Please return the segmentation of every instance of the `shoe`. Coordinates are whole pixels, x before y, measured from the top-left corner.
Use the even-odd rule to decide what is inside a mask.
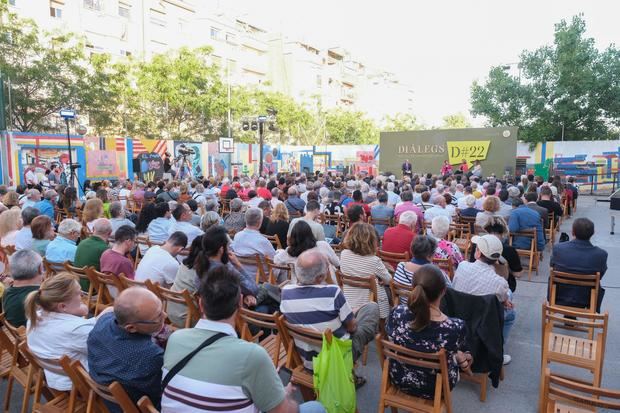
[[[503,365],[507,365],[510,364],[512,359],[510,355],[504,354],[503,357]]]

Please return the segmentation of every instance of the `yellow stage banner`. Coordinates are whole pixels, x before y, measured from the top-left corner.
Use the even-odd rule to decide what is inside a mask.
[[[467,161],[468,164],[472,164],[476,160],[485,160],[489,151],[490,141],[448,141],[446,142],[448,150],[449,163],[453,165],[461,163],[463,159]]]

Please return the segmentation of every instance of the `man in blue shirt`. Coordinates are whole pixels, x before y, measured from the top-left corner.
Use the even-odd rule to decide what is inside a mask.
[[[534,228],[536,230],[537,242],[537,249],[539,252],[544,250],[545,245],[545,241],[541,218],[538,212],[527,207],[520,198],[514,198],[512,202],[513,209],[510,214],[509,223],[509,229],[511,233],[529,230]],[[531,238],[525,237],[514,237],[512,246],[517,249],[530,249]]]
[[[258,208],[249,208],[245,214],[245,220],[246,226],[244,230],[236,234],[231,244],[231,248],[237,256],[246,257],[251,257],[257,254],[263,259],[267,257],[273,259],[275,251],[271,243],[259,231],[263,218],[263,212]],[[244,264],[243,267],[248,274],[256,274],[257,270],[256,265],[248,264]]]
[[[144,396],[148,396],[155,406],[159,409],[162,392],[161,388],[163,357],[164,350],[152,340],[152,336],[160,331],[167,316],[158,297],[149,290],[138,287],[132,287],[121,292],[114,302],[114,311],[101,316],[90,333],[87,341],[89,373],[95,382],[106,385],[118,380],[134,403]],[[120,406],[105,402],[111,413],[121,413]]]
[[[607,261],[608,253],[604,250],[593,245],[590,240],[594,233],[594,223],[587,218],[578,218],[573,223],[572,232],[574,239],[570,241],[556,244],[553,249],[550,264],[554,270],[576,274],[590,275],[599,272],[601,279],[607,270]],[[586,287],[563,285],[558,287],[556,304],[582,308],[588,308],[590,300],[590,289]],[[600,286],[598,297],[597,312],[599,312],[605,290]]]
[[[372,207],[371,210],[371,217],[378,219],[389,219],[393,218],[394,214],[394,209],[388,206],[388,194],[385,192],[380,192],[377,198],[379,202],[379,204]],[[383,236],[384,233],[388,226],[379,224],[374,224],[375,228],[379,236]]]
[[[55,219],[54,206],[58,197],[57,191],[53,190],[49,190],[45,192],[44,199],[38,202],[33,206],[40,211],[41,215],[46,215],[50,218],[53,223]]]
[[[77,249],[76,241],[80,236],[82,225],[74,219],[65,219],[60,224],[58,228],[58,234],[55,239],[50,242],[47,246],[45,254],[46,261],[57,263],[64,263],[65,261],[74,262]]]

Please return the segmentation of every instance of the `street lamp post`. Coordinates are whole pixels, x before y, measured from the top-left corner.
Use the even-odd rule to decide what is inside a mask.
[[[70,170],[69,187],[75,187],[74,181],[75,175],[75,171],[72,159],[72,152],[70,134],[70,130],[69,121],[76,118],[76,114],[75,110],[71,109],[61,109],[60,116],[65,120],[66,126],[67,138],[69,157],[69,166]]]
[[[259,177],[262,175],[263,169],[263,158],[264,130],[264,124],[267,120],[267,116],[263,115],[259,115],[257,119],[258,119],[259,135]]]
[[[264,154],[263,153],[265,125],[267,122],[269,125],[269,130],[273,131],[277,130],[275,125],[277,110],[271,108],[267,110],[268,115],[262,115],[256,116],[254,120],[246,118],[242,124],[242,129],[245,131],[251,130],[255,131],[258,130],[259,134],[259,171],[258,175],[261,176],[263,169]]]

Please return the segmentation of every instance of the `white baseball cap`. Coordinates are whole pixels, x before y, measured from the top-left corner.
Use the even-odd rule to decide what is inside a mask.
[[[494,235],[487,234],[482,236],[473,236],[471,240],[473,244],[476,244],[482,255],[490,259],[497,260],[502,264],[506,262],[502,256],[503,248],[502,242]]]

